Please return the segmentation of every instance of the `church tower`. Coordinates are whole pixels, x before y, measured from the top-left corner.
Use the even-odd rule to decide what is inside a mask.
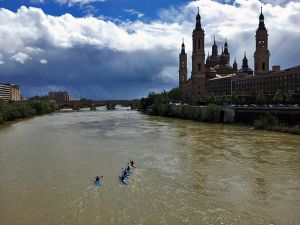
[[[229,54],[227,39],[225,39],[224,50],[224,54],[225,64],[228,65],[230,64],[230,52]]]
[[[248,71],[249,66],[248,65],[248,60],[246,56],[246,52],[245,51],[244,56],[242,63],[242,71],[245,73],[249,72]]]
[[[238,68],[237,62],[236,61],[236,57],[233,64],[233,69],[235,73],[237,72]]]
[[[204,31],[201,26],[201,18],[199,12],[199,7],[198,9],[198,13],[196,17],[196,23],[195,28],[193,31],[193,42],[192,63],[192,72],[191,76],[192,82],[192,93],[193,97],[196,97],[206,95],[206,88],[205,67],[205,55],[204,42],[204,38],[205,36]]]
[[[215,35],[214,37],[214,43],[212,47],[212,57],[215,62],[219,61],[217,60],[218,58],[218,47],[215,40]]]
[[[182,88],[187,80],[187,55],[185,51],[185,46],[184,41],[183,41],[181,49],[181,53],[179,55],[179,88]]]
[[[254,66],[255,74],[261,74],[268,73],[269,71],[269,59],[270,53],[268,49],[268,33],[264,23],[264,17],[262,11],[262,7],[261,9],[261,13],[259,17],[259,26],[256,32],[256,50],[254,54]]]

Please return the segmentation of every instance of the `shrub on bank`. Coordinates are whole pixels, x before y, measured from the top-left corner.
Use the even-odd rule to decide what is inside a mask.
[[[293,134],[300,135],[300,127],[298,126],[291,127],[283,126],[276,126],[269,128],[266,130],[274,131],[278,132],[287,133]]]
[[[4,117],[0,112],[0,124],[3,124],[4,122]]]
[[[221,107],[217,105],[213,104],[211,104],[204,108],[202,110],[201,121],[208,122],[219,122],[220,120]]]
[[[55,111],[55,106],[51,103],[47,101],[24,102],[9,102],[7,103],[2,100],[0,100],[0,123],[4,123],[6,121],[11,121],[17,119],[25,118],[29,118],[34,116],[37,115],[41,115],[53,112]]]
[[[269,112],[268,112],[263,116],[262,116],[258,119],[254,121],[254,125],[255,129],[268,129],[272,127],[278,126],[279,124],[279,120]]]

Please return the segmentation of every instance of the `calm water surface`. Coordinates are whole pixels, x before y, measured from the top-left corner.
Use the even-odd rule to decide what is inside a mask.
[[[300,225],[300,136],[253,130],[249,128],[206,124],[148,116],[136,112],[123,110],[111,112],[104,111],[65,113],[44,116],[16,123],[0,129],[0,225],[94,225],[102,224],[123,225],[198,224],[227,225],[231,224],[264,225]],[[128,187],[119,183],[117,177],[130,158],[136,161],[138,168],[130,178]],[[93,178],[97,175],[104,175],[104,184],[99,188],[94,187]]]

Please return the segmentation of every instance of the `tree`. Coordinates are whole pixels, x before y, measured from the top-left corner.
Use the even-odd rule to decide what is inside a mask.
[[[220,116],[221,110],[220,106],[219,106],[215,104],[209,104],[207,107],[202,110],[201,116],[201,120],[203,121],[212,122],[216,122],[220,121]]]
[[[289,90],[285,95],[285,102],[289,104],[290,104],[294,102],[294,96],[295,94],[293,90]]]
[[[283,99],[284,97],[281,91],[279,90],[278,89],[273,98],[273,102],[278,104],[283,102]]]
[[[182,89],[177,87],[172,89],[168,92],[168,98],[173,102],[181,102],[182,100]]]
[[[233,92],[232,97],[232,102],[235,104],[239,103],[240,97],[240,93],[238,92]]]
[[[255,102],[260,105],[264,103],[266,100],[266,98],[264,94],[263,90],[260,90],[256,92],[256,97]]]
[[[217,100],[216,101],[216,96],[214,95],[209,95],[207,98],[207,102],[210,104],[215,104]]]

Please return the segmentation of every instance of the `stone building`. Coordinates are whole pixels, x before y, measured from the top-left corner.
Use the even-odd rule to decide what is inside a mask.
[[[3,99],[5,101],[20,101],[21,99],[20,93],[20,89],[19,85],[7,83],[3,84],[0,83],[0,99]]]
[[[196,23],[192,35],[193,42],[192,43],[192,68],[191,77],[187,80],[187,55],[185,51],[185,45],[183,41],[181,48],[181,52],[179,55],[179,86],[183,91],[184,98],[187,99],[195,98],[205,96],[208,94],[208,81],[215,78],[219,75],[224,76],[228,74],[234,74],[237,70],[237,65],[236,60],[233,65],[234,66],[230,66],[230,55],[227,40],[225,40],[224,46],[222,50],[221,54],[218,54],[218,46],[214,37],[214,43],[212,47],[212,55],[208,55],[205,61],[205,34],[204,30],[201,25],[201,17],[199,13],[199,7],[198,9],[198,13],[196,16]]]
[[[185,99],[191,99],[208,95],[231,95],[235,92],[242,92],[246,94],[254,94],[260,91],[267,95],[275,94],[279,89],[282,93],[293,92],[300,95],[300,65],[295,67],[284,70],[280,70],[280,66],[273,66],[272,71],[269,70],[269,64],[270,52],[268,48],[268,32],[265,25],[262,10],[259,16],[259,22],[255,37],[256,47],[254,54],[254,71],[249,67],[246,52],[242,61],[242,66],[239,70],[235,59],[232,68],[230,65],[230,55],[226,39],[220,55],[218,53],[218,47],[214,38],[214,42],[212,48],[212,54],[207,56],[205,65],[204,62],[204,31],[201,27],[199,9],[196,18],[196,27],[193,32],[193,39],[192,74],[190,79],[187,79],[187,56],[185,52],[184,43],[182,45],[182,50],[179,58],[180,62],[179,73],[179,86],[183,91]]]
[[[55,101],[55,102],[60,104],[63,103],[68,102],[70,101],[70,97],[68,93],[69,92],[64,91],[60,91],[58,92],[49,92],[48,95],[49,100],[51,100]]]

